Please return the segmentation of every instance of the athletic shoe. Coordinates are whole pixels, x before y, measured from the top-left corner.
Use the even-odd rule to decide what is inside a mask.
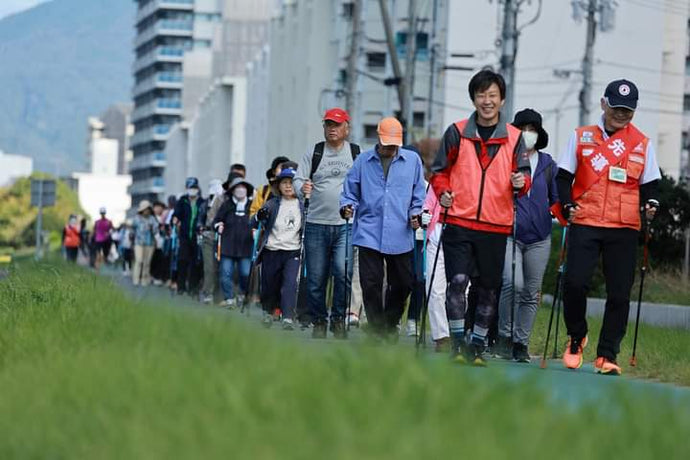
[[[619,376],[622,374],[622,370],[620,366],[618,366],[615,360],[610,360],[604,357],[597,357],[594,363],[594,367],[596,372],[600,374],[605,375]]]
[[[417,337],[418,335],[417,327],[417,323],[418,322],[413,319],[408,319],[406,328],[407,330],[407,336],[410,337]]]
[[[494,357],[508,360],[513,359],[513,354],[511,338],[509,337],[504,337],[499,335],[492,349]]]
[[[235,301],[236,306],[240,306],[244,305],[245,300],[245,296],[243,295],[237,295],[236,298],[236,303]]]
[[[528,352],[528,348],[526,345],[515,342],[513,346],[512,356],[515,361],[522,363],[528,363],[532,360]]]
[[[234,309],[236,307],[235,300],[236,299],[226,299],[222,304],[224,308],[226,308],[230,310]]]
[[[325,322],[320,322],[314,324],[312,332],[312,338],[317,339],[325,339],[327,335],[327,326]]]
[[[288,330],[290,331],[294,329],[293,320],[288,318],[286,318],[282,320],[282,329],[284,330]]]
[[[262,325],[267,328],[271,327],[273,323],[273,319],[272,315],[266,312],[264,312],[262,319]]]
[[[163,282],[161,280],[155,279],[154,278],[153,282],[152,282],[154,286],[162,286],[163,284]]]
[[[274,321],[278,322],[280,321],[282,316],[282,312],[281,309],[278,308],[274,309],[272,316],[273,320]]]
[[[350,326],[359,327],[359,319],[358,315],[354,312],[350,312],[348,315],[348,323]]]
[[[434,340],[435,344],[434,352],[439,353],[448,352],[450,348],[450,338],[448,337],[444,337],[439,339]]]
[[[330,329],[336,339],[347,339],[347,333],[344,321],[340,319],[331,320]]]
[[[587,337],[580,339],[574,339],[570,336],[562,359],[565,367],[571,369],[579,369],[583,363],[583,351],[587,344]]]
[[[487,365],[486,359],[483,355],[486,347],[482,341],[474,339],[466,346],[466,358],[468,362],[475,366],[484,367]]]
[[[213,301],[213,297],[211,296],[204,296],[202,302],[207,305],[211,304]]]

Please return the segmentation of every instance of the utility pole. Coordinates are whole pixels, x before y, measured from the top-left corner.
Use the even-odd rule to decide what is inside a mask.
[[[350,47],[347,64],[347,75],[345,97],[346,95],[346,111],[350,114],[355,113],[356,97],[356,93],[358,74],[358,61],[360,46],[362,0],[354,0],[351,20],[352,24],[350,42]]]
[[[591,91],[593,68],[593,53],[596,36],[596,24],[597,0],[589,0],[587,7],[587,29],[585,53],[582,62],[582,68],[583,82],[581,91],[579,95],[580,108],[579,119],[579,126],[586,126],[590,120]]]
[[[405,129],[406,137],[404,141],[409,144],[412,140],[412,132],[414,116],[414,84],[415,72],[416,50],[417,22],[417,0],[408,0],[408,24],[406,46],[405,83],[406,111],[401,111],[401,115],[403,119],[403,125]]]
[[[517,26],[518,6],[519,8],[518,0],[504,0],[503,19],[502,35],[501,36],[502,52],[500,60],[500,70],[506,82],[506,96],[503,111],[508,118],[512,118],[514,102],[515,84],[515,63],[517,48],[518,33]]]
[[[429,66],[430,70],[428,98],[427,102],[426,125],[426,137],[431,139],[434,105],[434,88],[436,81],[436,68],[437,26],[438,4],[438,0],[433,0],[432,11],[432,24],[431,29],[430,54],[431,52]]]
[[[400,110],[402,117],[408,112],[407,106],[406,87],[402,74],[395,46],[393,33],[390,16],[388,8],[387,0],[379,0],[379,4],[381,12],[382,20],[386,37],[388,52],[394,75],[395,83],[397,85]],[[403,125],[405,125],[403,120]]]

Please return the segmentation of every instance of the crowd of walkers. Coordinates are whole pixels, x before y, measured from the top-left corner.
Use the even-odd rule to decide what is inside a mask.
[[[628,321],[630,292],[634,278],[639,231],[657,210],[656,188],[660,174],[652,144],[631,122],[637,107],[638,91],[632,82],[620,79],[609,83],[601,100],[602,114],[597,124],[576,128],[557,162],[545,151],[550,140],[537,110],[523,109],[509,119],[501,110],[507,94],[502,76],[484,69],[469,81],[469,96],[476,110],[467,118],[447,127],[433,161],[425,163],[416,145],[404,145],[403,125],[392,116],[379,121],[377,146],[365,152],[349,141],[350,115],[339,107],[328,110],[322,120],[324,137],[295,162],[286,157],[276,157],[266,172],[267,183],[257,187],[247,182],[245,166],[233,164],[225,181],[210,181],[206,198],[196,177],[187,178],[183,196],[169,198],[168,203],[141,201],[135,218],[116,230],[102,211],[91,236],[96,268],[110,255],[115,242],[124,273],[131,274],[134,285],[165,284],[179,294],[189,293],[204,303],[234,309],[260,302],[266,327],[279,323],[283,329],[311,328],[313,338],[347,338],[348,327],[367,321],[367,332],[377,341],[396,341],[400,334],[425,335],[427,318],[436,351],[448,351],[456,362],[484,365],[487,354],[529,363],[529,341],[541,297],[542,282],[551,251],[552,224],[557,221],[567,233],[567,262],[563,278],[564,317],[569,339],[562,358],[566,368],[579,369],[587,342],[586,297],[594,269],[602,258],[607,291],[606,309],[595,360],[596,372],[618,375],[622,372],[616,360]],[[68,259],[73,260],[86,237],[84,224],[71,217],[62,237]]]

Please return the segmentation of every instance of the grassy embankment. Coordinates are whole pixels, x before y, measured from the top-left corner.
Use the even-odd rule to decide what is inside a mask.
[[[684,440],[690,429],[689,401],[655,396],[641,398],[621,389],[605,397],[610,411],[590,403],[565,407],[551,399],[546,391],[528,380],[509,380],[497,369],[480,370],[454,367],[441,360],[418,360],[406,346],[374,348],[341,344],[317,351],[281,334],[255,329],[226,315],[207,314],[135,302],[123,290],[87,272],[60,264],[21,262],[0,285],[0,458],[438,458],[471,453],[478,458],[625,458],[689,458],[690,445]],[[645,361],[657,358],[656,342],[668,339],[683,352],[675,334],[645,330]]]

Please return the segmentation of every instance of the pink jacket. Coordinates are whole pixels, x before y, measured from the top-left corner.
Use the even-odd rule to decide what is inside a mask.
[[[435,192],[430,184],[429,186],[423,206],[423,210],[428,210],[432,215],[432,219],[427,230],[427,240],[433,233],[437,224],[439,223],[442,207],[441,207]]]

